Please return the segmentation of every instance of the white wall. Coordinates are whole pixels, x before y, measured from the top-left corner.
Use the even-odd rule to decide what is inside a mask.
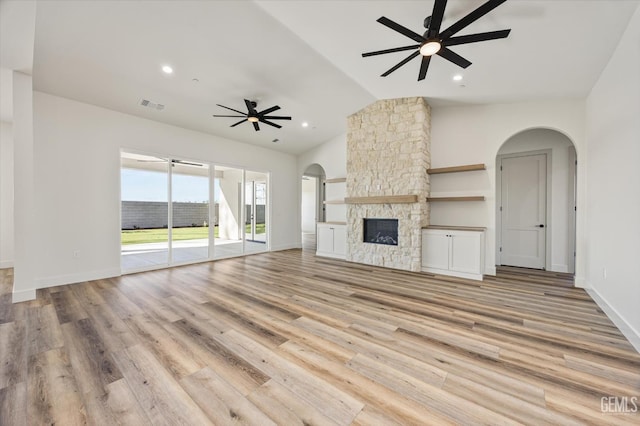
[[[316,216],[317,212],[316,207],[317,197],[316,192],[318,181],[318,179],[314,177],[307,177],[301,181],[301,213],[302,217],[301,226],[302,233],[315,233],[316,231],[315,223],[316,225]]]
[[[547,225],[547,236],[550,240],[551,253],[550,254],[551,264],[547,265],[547,269],[556,272],[573,272],[573,242],[575,225],[573,218],[575,213],[573,201],[574,197],[573,179],[575,168],[571,160],[575,157],[573,144],[566,136],[556,131],[545,129],[531,129],[513,136],[500,149],[498,155],[520,153],[541,150],[551,150],[550,186],[551,190],[549,207],[551,220]]]
[[[587,172],[588,188],[587,222],[586,233],[588,237],[587,266],[587,281],[598,297],[613,310],[618,319],[616,324],[640,351],[640,110],[640,7],[633,16],[616,50],[587,99],[586,106],[586,144],[588,156]]]
[[[346,177],[346,134],[342,134],[303,154],[298,157],[298,173],[301,178],[308,166],[315,163],[320,165],[325,170],[326,179]],[[330,222],[334,221],[341,222],[346,222],[346,205],[327,204],[325,212],[325,221]],[[325,200],[334,200],[343,199],[346,195],[346,183],[334,183],[325,185]]]
[[[14,157],[12,127],[11,123],[4,122],[0,122],[0,268],[8,268],[13,266],[14,256],[14,231],[13,208],[14,186],[14,180],[13,155]]]
[[[120,180],[120,148],[158,155],[198,160],[271,173],[272,231],[271,238],[272,250],[299,247],[298,208],[299,179],[294,156],[144,119],[34,91],[34,105],[35,199],[37,250],[30,258],[31,266],[35,271],[37,288],[120,274]],[[75,250],[81,252],[78,259],[72,258]]]
[[[556,130],[567,136],[575,144],[579,162],[584,150],[584,101],[551,101],[526,103],[444,107],[432,108],[431,151],[431,164],[433,168],[467,164],[484,163],[487,167],[486,171],[431,176],[431,190],[433,196],[457,195],[485,195],[485,202],[444,203],[431,206],[431,224],[482,226],[487,228],[485,242],[486,246],[485,269],[488,274],[495,274],[496,198],[496,156],[502,144],[515,134],[534,128],[546,128]],[[580,230],[584,228],[585,178],[584,168],[578,167],[578,210],[577,227],[579,232],[577,240],[576,285],[584,286],[584,258],[586,251],[584,237]]]

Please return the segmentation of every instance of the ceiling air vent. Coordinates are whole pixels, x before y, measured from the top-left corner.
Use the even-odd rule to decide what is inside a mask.
[[[164,109],[165,105],[154,102],[149,100],[143,99],[140,101],[140,105],[149,108],[154,109],[160,111]]]

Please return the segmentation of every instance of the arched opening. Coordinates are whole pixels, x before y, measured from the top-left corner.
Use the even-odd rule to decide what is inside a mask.
[[[308,166],[303,173],[301,185],[301,216],[302,246],[303,250],[316,251],[316,223],[325,221],[325,209],[324,202],[325,198],[324,183],[326,176],[324,169],[318,164],[315,163]]]
[[[577,156],[574,144],[566,135],[556,130],[544,128],[534,128],[522,131],[508,138],[497,152],[496,160],[496,265],[520,267],[575,274]]]

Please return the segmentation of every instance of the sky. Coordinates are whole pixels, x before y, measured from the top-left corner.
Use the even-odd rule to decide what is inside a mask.
[[[123,168],[121,171],[121,199],[124,201],[167,201],[167,173],[152,171],[145,171]],[[173,174],[173,202],[206,202],[209,200],[208,186],[208,178],[201,176],[192,176],[177,174]],[[215,184],[216,199],[218,198],[219,190],[219,185],[216,179]]]

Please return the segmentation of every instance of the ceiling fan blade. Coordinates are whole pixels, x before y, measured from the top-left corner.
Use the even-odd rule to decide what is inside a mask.
[[[280,109],[281,108],[277,105],[262,111],[258,113],[259,116],[263,116],[270,113]]]
[[[204,165],[202,164],[196,163],[180,160],[172,160],[172,163],[175,163],[185,165],[197,166],[201,167]]]
[[[244,115],[213,115],[213,117],[228,117],[237,118],[246,117],[246,114],[242,114]]]
[[[440,39],[445,40],[449,38],[453,35],[477,20],[491,11],[508,0],[490,0],[479,7],[455,23],[440,34]]]
[[[262,119],[275,120],[290,120],[293,119],[289,116],[261,116]]]
[[[406,46],[383,50],[364,53],[362,53],[362,57],[366,57],[384,54],[416,49],[420,47],[420,44],[416,45]]]
[[[445,47],[442,47],[437,53],[437,54],[455,64],[463,68],[466,68],[472,64],[471,62],[459,55]]]
[[[278,128],[279,128],[283,127],[279,125],[263,119],[261,119],[260,122],[264,123],[271,126]],[[256,124],[255,122],[254,124]]]
[[[216,104],[216,105],[221,107],[238,113],[244,115],[246,115],[246,113],[232,108],[228,107],[225,106],[220,104]]]
[[[418,81],[425,79],[430,62],[431,58],[431,56],[423,56],[419,73]]]
[[[254,122],[252,123],[255,130],[256,131],[260,131],[260,129],[258,123],[259,122]]]
[[[242,120],[230,126],[230,127],[234,127],[238,125],[247,121],[249,121],[246,118]]]
[[[455,37],[452,37],[443,42],[444,45],[449,46],[478,42],[491,40],[505,38],[508,36],[511,30],[507,29],[508,30],[503,30],[473,34]]]
[[[254,116],[258,114],[257,113],[250,100],[244,99],[245,104],[249,112],[249,116],[250,115]]]
[[[419,55],[420,55],[419,51],[416,51],[387,71],[380,76],[385,77],[387,76],[399,68],[407,63],[411,60]]]
[[[395,31],[400,33],[420,43],[424,42],[426,40],[420,34],[416,33],[409,29],[383,16],[376,21],[394,30]]]
[[[440,29],[446,6],[447,0],[435,0],[434,6],[429,25],[428,30],[429,37],[437,37]]]

